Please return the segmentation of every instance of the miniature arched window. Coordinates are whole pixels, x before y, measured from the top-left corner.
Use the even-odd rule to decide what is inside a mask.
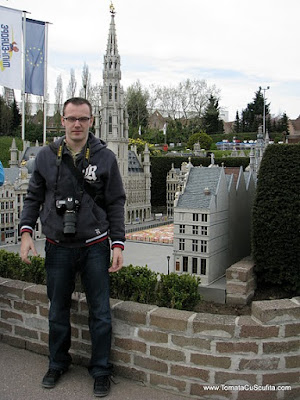
[[[109,134],[112,134],[112,116],[109,116]]]
[[[115,101],[117,101],[118,93],[118,87],[119,86],[115,85]]]
[[[109,88],[109,101],[113,100],[112,99],[112,86],[110,83]]]

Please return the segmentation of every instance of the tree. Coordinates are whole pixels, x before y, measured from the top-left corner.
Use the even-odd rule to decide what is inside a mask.
[[[77,84],[75,76],[75,72],[73,68],[70,71],[70,79],[68,84],[66,94],[67,92],[67,98],[71,98],[75,97]]]
[[[101,84],[100,84],[91,85],[91,86],[89,90],[89,100],[92,105],[95,105],[99,106],[101,101],[101,91],[102,87]]]
[[[89,98],[90,91],[91,85],[91,74],[90,74],[88,65],[85,62],[83,67],[82,74],[82,87],[80,91],[80,96],[87,99]]]
[[[219,95],[219,91],[214,85],[209,87],[205,80],[194,79],[192,80],[188,79],[181,82],[176,86],[165,86],[161,87],[152,85],[148,102],[151,110],[158,109],[163,115],[169,119],[168,124],[168,141],[181,142],[186,141],[190,133],[198,132],[203,128],[202,119],[205,109],[209,101],[211,94],[217,98]]]
[[[188,78],[187,80],[179,83],[177,90],[178,95],[178,99],[180,106],[182,112],[185,119],[188,119],[188,112],[190,108],[191,104],[191,94],[190,96],[191,90],[191,82]]]
[[[242,127],[244,132],[257,132],[259,126],[263,125],[264,103],[264,96],[260,87],[256,93],[255,91],[255,96],[252,102],[248,104],[246,109],[242,111]],[[270,104],[265,104],[265,114],[266,120],[268,120],[269,112],[269,108]]]
[[[133,84],[129,86],[126,92],[126,103],[129,120],[129,125],[131,132],[131,136],[133,137],[134,130],[137,134],[140,126],[145,128],[148,124],[148,119],[149,115],[147,107],[147,103],[149,94],[147,90],[143,89],[140,82],[138,81]]]
[[[30,122],[32,118],[31,119],[32,111],[32,99],[31,94],[25,93],[25,122]]]
[[[209,100],[212,95],[215,99],[219,97],[219,91],[214,84],[209,87],[205,80],[195,79],[191,81],[190,90],[190,94],[191,98],[190,103],[190,110],[199,117],[202,117],[209,103]]]
[[[200,144],[200,148],[203,149],[209,150],[213,141],[209,135],[208,135],[204,132],[199,132],[201,133],[196,133],[190,136],[186,146],[192,150],[195,143],[199,143]]]
[[[237,133],[241,132],[241,123],[239,115],[239,113],[237,110],[236,115],[236,116],[234,124],[234,132]]]
[[[188,79],[175,86],[164,87],[156,86],[151,86],[151,102],[152,109],[156,108],[169,115],[173,119],[178,119],[182,117],[188,119],[192,116],[201,118],[208,103],[209,97],[212,95],[218,98],[219,94],[219,90],[214,86],[209,86],[205,80],[194,79],[192,80]]]
[[[14,131],[20,127],[21,121],[21,115],[17,104],[15,98],[14,100],[11,107],[12,113],[12,128]]]
[[[36,112],[40,111],[39,110],[43,111],[43,97],[41,96],[36,96]]]
[[[155,154],[157,151],[154,145],[144,140],[139,137],[140,138],[135,139],[131,138],[130,137],[128,147],[130,150],[131,146],[136,146],[138,155],[139,154],[142,154],[145,150],[146,143],[149,151],[151,155]]]
[[[168,86],[159,87],[158,85],[155,92],[157,102],[155,107],[162,111],[163,114],[167,115],[174,120],[180,117],[180,107],[179,96],[177,88],[172,86],[166,87]]]
[[[223,122],[219,117],[219,101],[212,95],[210,95],[208,105],[207,105],[203,119],[203,123],[206,133],[209,134],[223,133],[224,131],[223,126]]]
[[[281,133],[289,134],[288,119],[287,115],[285,112],[279,120],[277,124],[277,131]]]
[[[56,129],[56,133],[59,137],[60,134],[61,124],[61,114],[58,112],[56,112],[53,116],[54,125]]]
[[[55,112],[60,114],[62,113],[63,97],[63,85],[61,73],[57,78],[57,82],[55,90]]]
[[[3,135],[11,135],[12,127],[12,115],[10,107],[7,105],[2,96],[0,98],[0,134]]]

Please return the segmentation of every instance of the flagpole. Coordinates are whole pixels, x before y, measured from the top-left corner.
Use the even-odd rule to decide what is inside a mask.
[[[25,141],[25,72],[26,52],[26,13],[27,12],[23,11],[23,59],[22,78],[22,90],[21,94],[22,102],[22,111],[21,136],[23,141]]]
[[[47,73],[48,53],[48,22],[45,22],[45,39],[44,66],[44,94],[43,98],[44,104],[44,112],[43,131],[43,145],[47,144],[46,143],[46,136],[47,116]]]

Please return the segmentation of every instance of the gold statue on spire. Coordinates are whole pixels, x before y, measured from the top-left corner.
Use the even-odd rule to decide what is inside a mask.
[[[110,13],[114,15],[115,13],[115,8],[111,0],[110,7]]]

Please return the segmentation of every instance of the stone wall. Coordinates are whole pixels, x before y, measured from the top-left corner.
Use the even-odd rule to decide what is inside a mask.
[[[175,310],[111,299],[113,322],[113,330],[112,361],[115,366],[116,374],[170,391],[183,394],[190,398],[240,400],[291,400],[300,399],[300,298],[269,301],[253,302],[251,316],[216,315]],[[48,328],[48,303],[45,286],[0,278],[0,339],[11,345],[27,349],[42,354],[47,354]],[[91,347],[88,329],[88,312],[85,298],[74,295],[72,305],[72,351],[74,363],[87,364]]]

